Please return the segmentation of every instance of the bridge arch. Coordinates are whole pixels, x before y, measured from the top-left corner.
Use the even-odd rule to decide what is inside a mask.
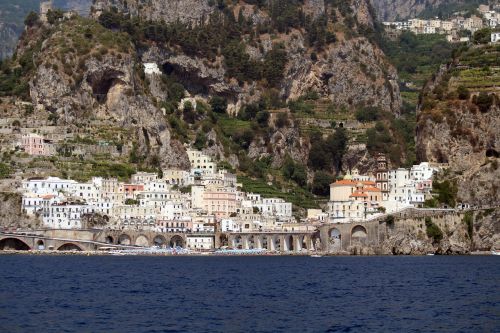
[[[44,250],[45,248],[45,243],[44,241],[40,239],[40,241],[39,239],[36,243],[36,249],[39,250]]]
[[[141,234],[136,238],[135,243],[136,246],[148,247],[149,246],[149,242],[148,238],[144,235]]]
[[[185,245],[184,239],[180,236],[178,235],[174,235],[170,240],[170,245],[172,248],[179,247],[183,248]]]
[[[0,250],[10,250],[27,251],[31,250],[30,246],[23,241],[17,238],[11,237],[7,238],[5,238],[1,240],[0,241]]]
[[[132,243],[131,238],[130,236],[126,234],[123,234],[119,236],[118,240],[118,244],[121,245],[131,245]]]
[[[353,242],[364,243],[366,240],[368,235],[367,232],[366,228],[360,225],[355,225],[351,230],[351,239]]]
[[[294,251],[294,243],[293,236],[291,235],[286,235],[284,238],[284,249],[283,247],[282,251]]]
[[[165,237],[161,235],[156,235],[153,239],[153,245],[160,247],[165,247],[167,245],[167,241]]]
[[[229,242],[228,237],[226,234],[221,234],[219,238],[220,246],[220,247],[229,246]]]
[[[238,236],[234,237],[232,247],[235,249],[242,249],[243,247],[243,239],[241,235],[236,235]]]
[[[328,234],[329,236],[329,244],[330,250],[334,251],[338,251],[341,250],[342,242],[342,236],[340,230],[336,228],[331,228],[333,229],[330,229]]]
[[[83,249],[79,246],[73,243],[66,243],[58,247],[57,250],[60,251],[83,251]]]

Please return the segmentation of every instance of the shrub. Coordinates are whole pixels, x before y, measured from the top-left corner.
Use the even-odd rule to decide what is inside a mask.
[[[210,105],[211,107],[213,112],[222,114],[226,113],[227,109],[227,101],[225,98],[218,96],[213,96],[210,100]]]
[[[457,89],[458,97],[459,99],[464,100],[468,100],[470,97],[470,91],[464,86],[459,86]]]
[[[322,171],[318,171],[315,175],[313,181],[312,188],[312,192],[317,195],[322,196],[326,196],[329,194],[330,188],[330,184],[332,183],[333,179],[332,175],[326,172]]]
[[[438,242],[442,240],[443,236],[443,232],[441,230],[437,225],[433,223],[431,218],[430,217],[426,217],[425,219],[426,231],[427,236],[433,239],[434,242]]]
[[[289,122],[287,113],[279,113],[276,118],[275,122],[275,126],[278,128],[282,128],[288,126],[289,126]]]
[[[472,240],[473,234],[473,213],[471,212],[466,212],[464,216],[463,221],[466,225],[467,227],[467,231],[470,239]]]
[[[478,107],[480,111],[484,113],[488,111],[493,104],[494,103],[494,99],[493,95],[488,94],[485,92],[481,92],[478,96],[474,96],[473,101]]]
[[[38,14],[32,11],[27,15],[27,16],[24,21],[24,24],[29,27],[31,27],[35,25],[39,22],[39,18]]]
[[[376,107],[363,107],[358,109],[355,115],[357,120],[364,123],[366,122],[370,122],[375,121],[379,119],[380,111],[380,109]]]

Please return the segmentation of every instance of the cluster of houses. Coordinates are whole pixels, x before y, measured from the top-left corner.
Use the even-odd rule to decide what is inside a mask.
[[[438,170],[438,166],[432,166],[426,161],[409,169],[401,168],[389,170],[386,157],[380,154],[377,158],[377,170],[373,176],[361,175],[355,170],[347,175],[342,179],[330,184],[330,200],[328,204],[327,215],[328,221],[332,223],[343,223],[355,221],[364,221],[388,213],[393,213],[411,207],[423,208],[425,200],[431,198],[432,182],[433,174]]]
[[[197,150],[189,149],[188,154],[191,165],[191,170],[166,169],[161,178],[155,173],[139,172],[133,175],[129,182],[94,177],[91,181],[83,183],[73,180],[54,177],[27,180],[22,183],[22,207],[26,214],[39,217],[46,228],[65,229],[106,228],[187,234],[187,247],[197,250],[213,249],[215,231],[228,233],[308,230],[324,223],[346,223],[356,221],[365,221],[384,214],[398,211],[410,207],[421,207],[430,194],[432,187],[432,177],[436,169],[425,162],[408,169],[389,170],[385,155],[377,156],[377,171],[372,175],[361,175],[355,170],[330,185],[330,200],[325,210],[309,209],[306,218],[298,222],[292,213],[292,204],[279,198],[265,198],[258,194],[243,192],[235,175],[225,170],[218,170],[217,165],[210,157]]]
[[[278,198],[263,198],[257,194],[242,192],[235,175],[225,170],[217,170],[217,164],[208,156],[196,150],[187,150],[192,167],[189,171],[173,169],[164,170],[162,179],[155,173],[140,172],[132,175],[130,182],[121,182],[116,179],[107,179],[95,177],[89,182],[81,183],[74,180],[51,177],[43,179],[30,179],[22,182],[23,195],[22,206],[25,213],[32,216],[39,216],[43,222],[44,227],[58,229],[80,229],[104,226],[116,229],[144,230],[158,232],[185,233],[189,235],[187,245],[195,249],[205,249],[213,247],[213,235],[217,227],[227,232],[261,231],[291,227],[296,224],[292,214],[292,204]]]
[[[389,31],[410,31],[416,34],[446,34],[448,42],[467,42],[471,39],[459,32],[465,31],[472,34],[478,30],[487,27],[495,28],[500,25],[500,6],[479,5],[478,12],[480,16],[472,15],[466,18],[460,15],[456,15],[447,20],[442,20],[437,18],[428,20],[415,18],[407,21],[383,22],[383,23]]]

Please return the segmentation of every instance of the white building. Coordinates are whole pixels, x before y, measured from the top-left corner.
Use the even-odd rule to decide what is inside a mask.
[[[158,63],[144,63],[144,73],[148,75],[161,75],[162,73],[157,64]]]
[[[196,173],[204,174],[207,173],[212,174],[217,172],[217,168],[216,163],[214,163],[210,157],[197,150],[189,149],[187,151],[192,170]]]
[[[214,236],[212,235],[188,235],[187,238],[187,248],[193,250],[206,251],[213,250],[215,246],[214,241]]]
[[[74,185],[78,183],[73,180],[69,180],[61,179],[57,177],[49,177],[46,179],[34,179],[22,182],[22,187],[23,191],[38,194],[57,194],[63,192],[71,192]]]
[[[491,43],[496,43],[500,41],[500,32],[493,32],[495,33],[491,33]]]

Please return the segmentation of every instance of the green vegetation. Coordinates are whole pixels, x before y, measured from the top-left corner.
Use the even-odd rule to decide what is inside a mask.
[[[473,238],[473,225],[474,221],[473,212],[469,212],[466,212],[464,216],[463,221],[466,225],[467,227],[467,231],[470,239],[472,240]]]
[[[294,207],[311,208],[318,208],[318,203],[316,198],[307,191],[299,187],[295,187],[288,189],[280,188],[275,185],[270,185],[261,179],[255,179],[245,176],[238,176],[238,182],[241,182],[243,186],[242,190],[247,192],[258,193],[266,198],[275,197],[280,198],[293,203]]]
[[[406,82],[413,82],[416,86],[415,90],[419,90],[430,77],[436,72],[440,65],[448,62],[452,60],[453,45],[447,42],[444,35],[416,35],[410,32],[403,32],[396,41],[384,40],[381,44],[383,51],[395,66],[401,79]]]
[[[10,167],[10,166],[4,163],[0,163],[0,179],[2,179],[10,177],[12,171]]]
[[[317,195],[322,196],[328,196],[330,191],[330,185],[333,181],[334,180],[332,176],[328,173],[323,171],[319,171],[315,173],[315,174],[312,185],[312,192]]]
[[[333,169],[340,171],[342,167],[342,156],[346,153],[347,149],[348,138],[345,129],[342,128],[338,128],[333,135],[328,136],[326,140],[322,137],[321,133],[317,132],[312,133],[310,138],[311,144],[311,149],[309,155],[309,160],[308,162],[309,166],[315,170],[329,170]]]
[[[427,236],[433,239],[433,242],[440,242],[443,238],[443,233],[439,227],[434,223],[430,217],[426,217],[425,219],[426,231]]]
[[[298,185],[303,187],[307,185],[307,171],[304,165],[296,162],[288,156],[286,157],[282,170],[283,175],[286,179],[294,181]]]
[[[456,206],[456,202],[457,194],[458,190],[456,184],[455,184],[448,180],[440,182],[436,180],[433,183],[433,191],[432,189],[433,198],[428,200],[427,199],[423,206],[430,208],[437,208],[441,206],[445,205],[450,208],[454,208]]]
[[[139,201],[134,199],[129,198],[125,200],[125,205],[139,205]]]

